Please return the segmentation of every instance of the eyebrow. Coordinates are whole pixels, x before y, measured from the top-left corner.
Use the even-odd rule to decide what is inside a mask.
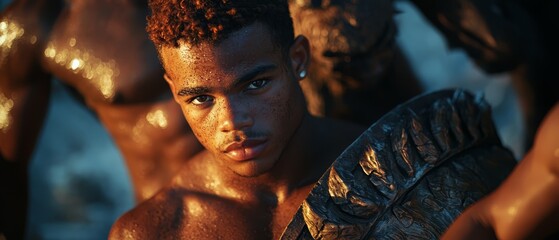
[[[196,95],[202,95],[207,93],[210,92],[210,88],[204,87],[195,87],[191,88],[189,87],[185,87],[178,91],[177,95],[181,96]]]
[[[237,79],[233,82],[233,86],[237,86],[249,81],[250,81],[259,75],[277,68],[277,65],[273,64],[264,64],[266,65],[261,65],[254,68]],[[177,93],[178,96],[199,95],[207,94],[213,90],[208,87],[186,87],[181,89]]]

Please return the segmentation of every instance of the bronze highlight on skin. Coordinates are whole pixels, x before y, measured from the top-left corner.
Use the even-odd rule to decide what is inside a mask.
[[[298,83],[305,77],[310,56],[308,40],[303,36],[295,37],[286,1],[268,0],[218,0],[180,1],[180,4],[162,0],[149,2],[153,13],[148,19],[148,32],[158,51],[165,73],[165,77],[175,100],[196,137],[206,149],[185,163],[173,181],[151,198],[122,216],[112,227],[110,238],[169,239],[277,239],[318,178],[335,158],[363,129],[350,124],[312,117],[307,111],[303,93]]]
[[[9,126],[10,126],[11,118],[10,113],[14,105],[14,104],[13,100],[8,98],[2,94],[0,91],[0,130],[4,132],[6,132]]]
[[[105,99],[109,100],[113,98],[115,94],[116,84],[115,80],[119,75],[120,73],[118,65],[114,60],[103,60],[96,57],[90,50],[77,48],[77,38],[69,38],[66,48],[57,49],[53,43],[49,43],[44,51],[45,57],[51,59],[56,63],[72,71],[76,74],[81,74],[82,77],[88,79],[97,89]]]
[[[15,41],[23,36],[25,31],[17,22],[5,20],[1,20],[0,23],[0,64],[3,64],[5,59],[10,51]]]

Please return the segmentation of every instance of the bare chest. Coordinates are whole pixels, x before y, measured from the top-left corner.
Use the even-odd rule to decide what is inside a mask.
[[[184,239],[279,239],[285,228],[292,218],[303,199],[295,198],[285,203],[279,204],[267,201],[246,203],[246,202],[220,199],[216,197],[210,197],[200,201],[193,199],[183,201],[181,206],[174,209],[180,209],[180,217],[177,219],[177,211],[172,216],[174,221],[171,221],[171,215],[158,227],[157,232],[162,233],[170,233],[162,238],[166,239],[178,236]],[[168,223],[175,222],[174,226]],[[173,231],[168,231],[165,229],[173,229]]]

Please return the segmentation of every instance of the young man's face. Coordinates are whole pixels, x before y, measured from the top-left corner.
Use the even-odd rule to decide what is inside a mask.
[[[265,25],[255,23],[234,33],[228,38],[217,45],[205,43],[195,47],[189,47],[181,43],[178,48],[162,47],[160,54],[166,73],[166,77],[187,121],[201,143],[217,158],[225,162],[230,169],[242,176],[256,176],[269,170],[279,158],[302,121],[305,111],[304,99],[298,83],[298,72],[303,70],[308,52],[308,43],[302,57],[301,53],[290,51],[289,59],[283,57],[279,48],[274,46],[269,32]]]

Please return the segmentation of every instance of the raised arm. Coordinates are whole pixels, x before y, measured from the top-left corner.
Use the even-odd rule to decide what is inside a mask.
[[[0,199],[0,233],[4,234],[7,239],[22,239],[27,205],[27,167],[33,151],[47,109],[50,86],[50,75],[41,69],[41,61],[48,32],[52,26],[62,6],[61,2],[48,0],[36,1],[21,0],[12,2],[0,15],[0,158],[0,191],[3,195]]]
[[[534,144],[528,155],[524,158],[507,179],[496,191],[464,212],[451,226],[442,238],[444,239],[539,239],[559,233],[559,104],[557,104],[548,115],[538,130]]]

